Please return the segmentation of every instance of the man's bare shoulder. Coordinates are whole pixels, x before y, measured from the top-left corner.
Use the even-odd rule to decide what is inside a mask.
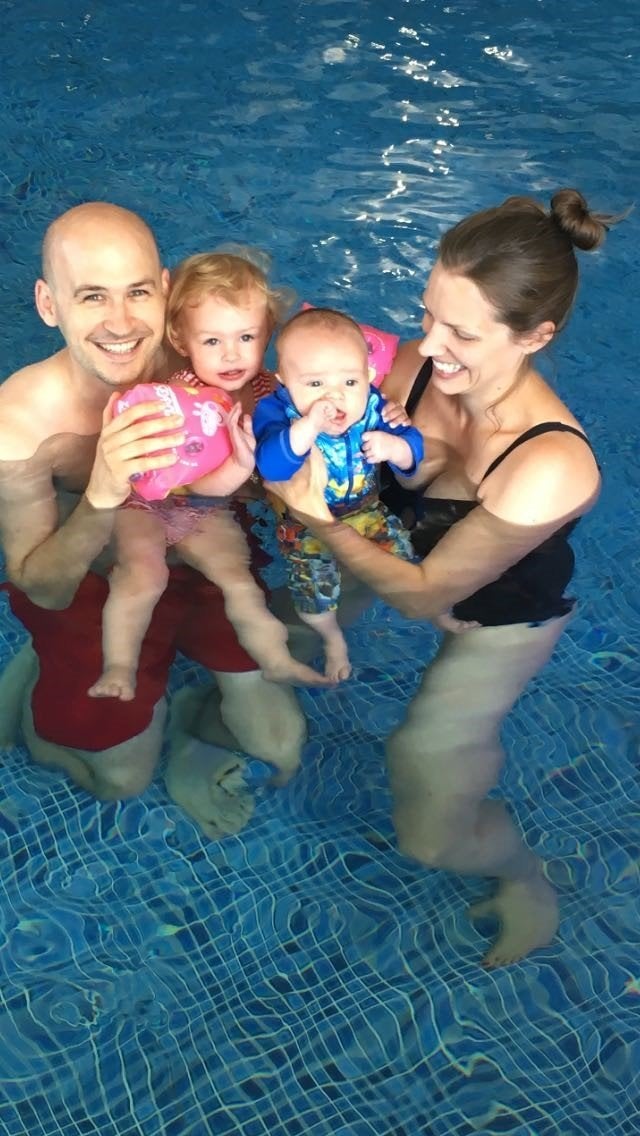
[[[64,398],[66,383],[66,351],[61,351],[55,355],[18,370],[0,384],[0,460],[23,460],[29,458],[44,440],[56,432],[57,410]]]

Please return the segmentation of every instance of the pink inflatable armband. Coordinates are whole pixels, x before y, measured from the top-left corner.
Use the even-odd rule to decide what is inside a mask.
[[[370,381],[373,386],[378,387],[384,378],[390,371],[397,352],[400,337],[365,324],[358,323],[366,341],[369,359],[369,373]],[[314,306],[304,301],[302,305],[303,310],[309,309]]]
[[[117,415],[130,407],[146,401],[162,401],[166,416],[182,412],[184,419],[185,441],[179,446],[172,448],[179,458],[173,466],[157,470],[146,472],[132,478],[136,493],[148,501],[164,499],[173,489],[187,485],[219,467],[232,453],[231,440],[226,426],[228,415],[234,404],[225,392],[213,387],[160,383],[141,383],[124,393],[115,404],[114,411]],[[160,429],[157,436],[160,444],[163,434]]]

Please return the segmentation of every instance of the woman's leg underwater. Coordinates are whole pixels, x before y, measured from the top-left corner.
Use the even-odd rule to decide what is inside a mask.
[[[556,894],[543,876],[541,861],[525,846],[502,801],[486,800],[486,794],[497,782],[505,757],[500,738],[501,724],[529,681],[546,663],[571,615],[534,627],[522,624],[476,630],[446,636],[437,657],[428,668],[402,726],[388,740],[388,760],[394,803],[394,819],[400,850],[427,865],[463,874],[498,877],[500,884],[495,897],[471,909],[471,915],[495,914],[501,921],[502,931],[484,962],[490,966],[510,962],[549,942],[558,926]]]

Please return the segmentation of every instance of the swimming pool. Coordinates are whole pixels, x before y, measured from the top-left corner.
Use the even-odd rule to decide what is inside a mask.
[[[0,823],[3,866],[0,905],[0,1131],[7,1136],[264,1136],[469,1136],[473,1133],[560,1136],[637,1134],[640,1055],[637,783],[639,639],[637,501],[639,481],[636,379],[640,244],[637,212],[613,233],[600,253],[583,258],[583,290],[574,319],[546,366],[595,441],[607,479],[599,510],[575,533],[581,611],[547,669],[527,691],[506,726],[510,760],[502,786],[561,890],[563,921],[557,942],[519,965],[488,975],[477,966],[484,940],[463,918],[465,903],[485,885],[418,869],[393,850],[382,740],[399,718],[435,641],[429,627],[408,624],[378,604],[349,632],[356,679],[335,693],[301,695],[311,726],[302,774],[285,791],[263,795],[249,829],[221,844],[209,844],[167,798],[160,779],[139,800],[101,807],[15,750],[3,754]],[[593,0],[437,4],[411,0],[270,0],[167,3],[97,3],[5,0],[2,120],[2,341],[5,373],[52,349],[53,339],[31,310],[41,232],[54,215],[77,201],[100,197],[140,210],[156,229],[168,262],[229,238],[272,250],[275,274],[311,302],[329,302],[405,335],[417,325],[419,292],[440,231],[461,214],[521,191],[546,197],[557,186],[576,184],[603,209],[625,208],[637,193],[640,92],[636,4],[622,0],[611,13]],[[2,606],[2,661],[16,649],[21,632]],[[194,677],[185,664],[174,672],[174,689]]]

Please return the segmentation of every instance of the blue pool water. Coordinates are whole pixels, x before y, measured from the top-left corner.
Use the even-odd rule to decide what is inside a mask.
[[[160,777],[139,800],[101,806],[57,776],[33,767],[21,748],[3,753],[0,794],[0,1133],[4,1136],[427,1136],[631,1136],[639,1131],[640,1029],[638,754],[639,627],[637,297],[640,291],[640,220],[636,211],[598,254],[583,257],[583,286],[576,316],[545,367],[590,432],[606,474],[602,502],[575,537],[581,610],[548,667],[523,696],[505,729],[511,757],[501,786],[561,891],[563,922],[555,944],[518,965],[490,974],[477,967],[485,942],[462,913],[485,884],[420,870],[394,851],[382,740],[399,720],[436,641],[428,626],[408,624],[379,603],[349,632],[356,677],[334,693],[300,695],[311,726],[302,773],[284,792],[262,794],[253,821],[242,835],[214,845],[168,800]],[[440,232],[461,214],[521,191],[547,198],[557,186],[577,184],[602,209],[623,209],[640,185],[637,0],[606,6],[594,0],[498,0],[490,4],[413,0],[202,0],[198,2],[4,0],[2,7],[1,331],[4,373],[52,350],[56,341],[34,315],[31,296],[42,232],[53,216],[77,201],[103,197],[141,211],[155,227],[168,263],[231,238],[272,251],[276,275],[312,302],[328,302],[404,335],[415,334],[421,285]],[[17,650],[23,632],[1,607],[0,662]],[[198,677],[183,661],[171,676],[173,689]]]

